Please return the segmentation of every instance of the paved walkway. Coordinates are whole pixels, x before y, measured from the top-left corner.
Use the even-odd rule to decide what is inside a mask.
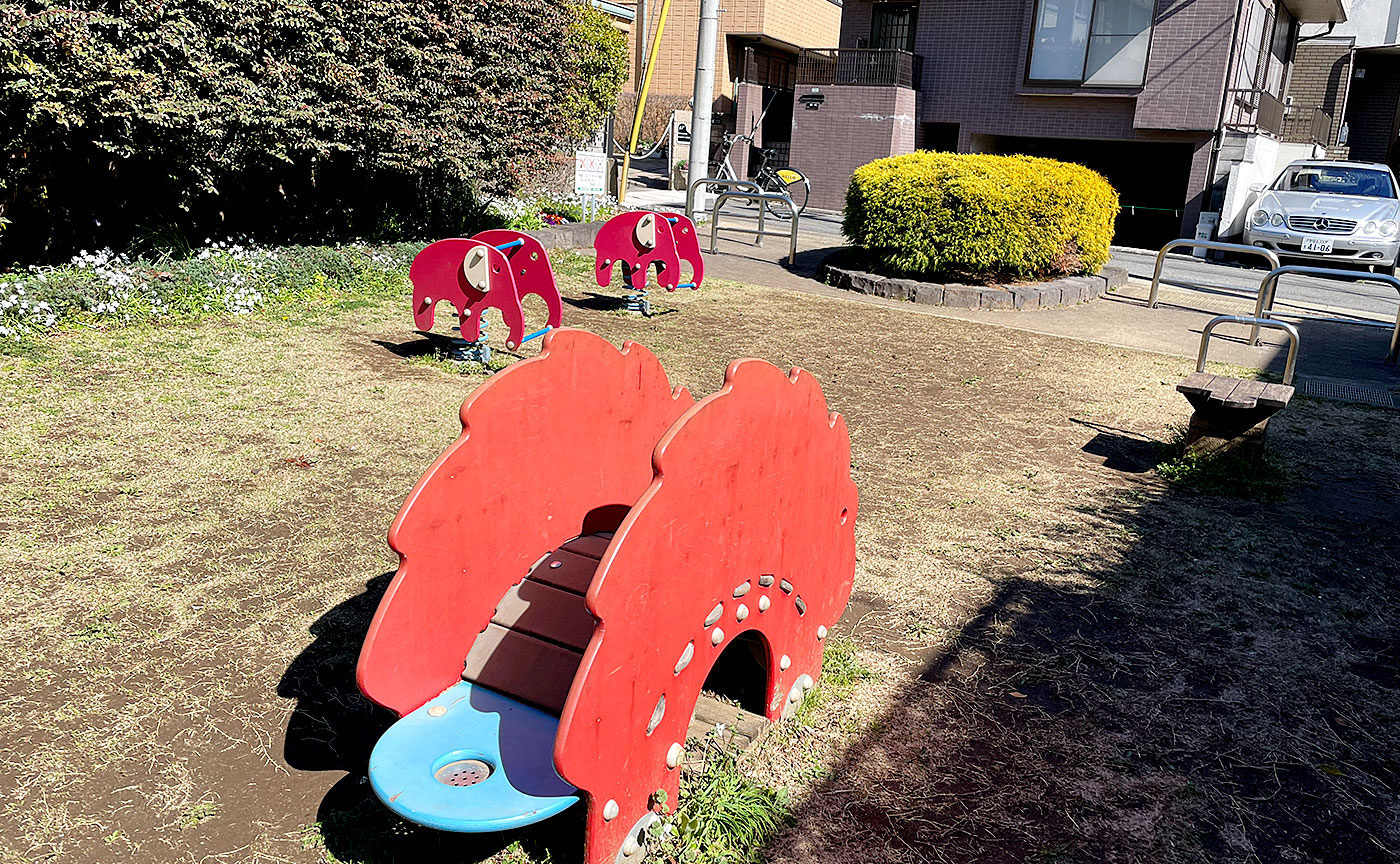
[[[721,221],[722,230],[717,254],[706,256],[707,275],[896,308],[909,313],[967,320],[994,326],[1195,358],[1203,325],[1219,314],[1252,314],[1258,285],[1265,271],[1175,256],[1169,260],[1157,309],[1146,308],[1154,256],[1139,250],[1115,250],[1114,263],[1130,270],[1130,284],[1096,302],[1054,310],[1020,311],[956,310],[861,295],[824,285],[813,278],[823,258],[846,243],[840,231],[841,213],[809,210],[800,220],[797,265],[787,266],[787,239],[768,236],[761,248],[741,230],[756,228],[755,208],[735,203],[727,205]],[[1345,385],[1357,391],[1358,398],[1383,404],[1400,404],[1400,371],[1383,363],[1391,335],[1391,329],[1299,320],[1301,339],[1297,369],[1304,390],[1320,396]],[[1365,318],[1393,325],[1398,308],[1395,290],[1376,283],[1353,283],[1291,277],[1280,291],[1277,309]],[[1259,347],[1248,346],[1244,327],[1221,327],[1212,341],[1210,359],[1281,372],[1286,355],[1285,338],[1276,331],[1265,331]],[[632,188],[627,203],[675,211],[684,210],[684,192]],[[767,230],[782,230],[788,223],[768,218]],[[708,249],[708,226],[701,225],[702,244]]]

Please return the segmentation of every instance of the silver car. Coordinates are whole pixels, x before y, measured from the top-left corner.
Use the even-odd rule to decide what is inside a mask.
[[[1364,265],[1374,271],[1394,274],[1400,249],[1400,202],[1395,175],[1385,164],[1318,160],[1305,160],[1289,163],[1272,185],[1250,187],[1260,194],[1247,220],[1245,243],[1274,250],[1279,256],[1329,264],[1344,263]]]

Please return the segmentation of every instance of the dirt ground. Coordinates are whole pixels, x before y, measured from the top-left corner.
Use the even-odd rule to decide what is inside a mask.
[[[586,263],[560,261],[568,323],[655,350],[673,380],[701,395],[717,388],[728,360],[749,355],[812,371],[850,424],[861,503],[855,597],[837,632],[876,676],[768,738],[750,765],[770,784],[792,790],[795,820],[767,853],[778,862],[1375,862],[1400,859],[1400,424],[1385,410],[1299,399],[1273,422],[1269,447],[1290,478],[1282,501],[1207,496],[1172,485],[1154,471],[1159,447],[1189,415],[1175,388],[1190,361],[728,282],[663,297],[654,319],[631,319],[585,283]],[[170,328],[72,332],[33,356],[0,358],[0,583],[8,603],[0,624],[0,862],[573,861],[581,838],[574,814],[513,835],[446,836],[393,821],[372,797],[362,775],[371,744],[390,720],[357,695],[352,670],[365,627],[396,563],[383,536],[413,481],[459,430],[457,407],[479,380],[423,359],[436,343],[412,332],[405,297]]]

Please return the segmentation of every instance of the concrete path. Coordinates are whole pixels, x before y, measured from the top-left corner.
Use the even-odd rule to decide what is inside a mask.
[[[722,216],[721,231],[717,254],[706,256],[707,275],[896,308],[909,313],[960,319],[1001,327],[1192,358],[1197,356],[1203,324],[1218,314],[1252,314],[1263,270],[1179,256],[1169,258],[1156,310],[1146,307],[1155,255],[1141,250],[1115,249],[1112,263],[1129,269],[1130,284],[1095,302],[1067,308],[1021,312],[947,309],[856,294],[818,283],[813,278],[824,257],[844,245],[839,212],[809,210],[800,220],[796,266],[787,266],[787,239],[767,236],[759,248],[752,234],[745,236],[741,229],[756,229],[756,208],[730,203]],[[1368,319],[1389,324],[1383,328],[1310,321],[1295,322],[1302,336],[1297,371],[1304,391],[1322,396],[1348,385],[1359,400],[1385,404],[1400,405],[1400,371],[1383,363],[1400,303],[1394,290],[1384,285],[1289,277],[1280,288],[1276,309]],[[1287,352],[1283,335],[1265,330],[1260,347],[1249,347],[1245,327],[1220,327],[1211,345],[1210,360],[1281,372]],[[684,210],[684,192],[630,189],[627,204],[676,211]],[[767,230],[784,230],[786,222],[767,218]],[[709,226],[701,224],[702,245],[708,250]]]

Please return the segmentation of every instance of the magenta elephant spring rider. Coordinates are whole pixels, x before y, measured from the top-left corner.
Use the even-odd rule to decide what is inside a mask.
[[[414,258],[409,273],[413,288],[413,314],[416,327],[422,331],[432,330],[436,303],[448,300],[457,311],[459,336],[453,339],[452,359],[487,364],[490,359],[485,313],[488,308],[497,308],[507,329],[507,347],[512,350],[562,324],[562,300],[546,250],[536,238],[508,228],[483,232],[471,238],[444,239],[429,245]],[[548,309],[547,326],[527,335],[524,331],[523,297],[533,294],[543,299]]]
[[[749,358],[732,362],[718,392],[697,401],[683,388],[673,388],[655,355],[633,342],[619,349],[589,332],[563,327],[545,338],[540,355],[514,364],[475,390],[461,408],[462,434],[427,470],[405,502],[388,536],[401,561],[368,631],[356,671],[361,691],[401,718],[378,740],[368,763],[375,796],[402,818],[447,832],[489,832],[528,826],[577,805],[586,808],[585,864],[636,864],[646,857],[646,834],[661,796],[676,802],[688,728],[709,675],[722,661],[741,656],[754,663],[755,708],[771,720],[792,716],[821,676],[824,642],[849,601],[854,574],[857,491],[850,475],[850,441],[844,419],[831,411],[813,376]]]
[[[620,267],[629,311],[643,315],[651,315],[648,283],[649,275],[654,267],[656,284],[672,292],[678,288],[699,289],[704,277],[704,264],[694,223],[684,215],[639,211],[619,213],[601,227],[595,239],[595,272],[597,284],[605,288],[611,285],[614,266]],[[689,265],[691,275],[686,279],[682,274],[682,263]]]

